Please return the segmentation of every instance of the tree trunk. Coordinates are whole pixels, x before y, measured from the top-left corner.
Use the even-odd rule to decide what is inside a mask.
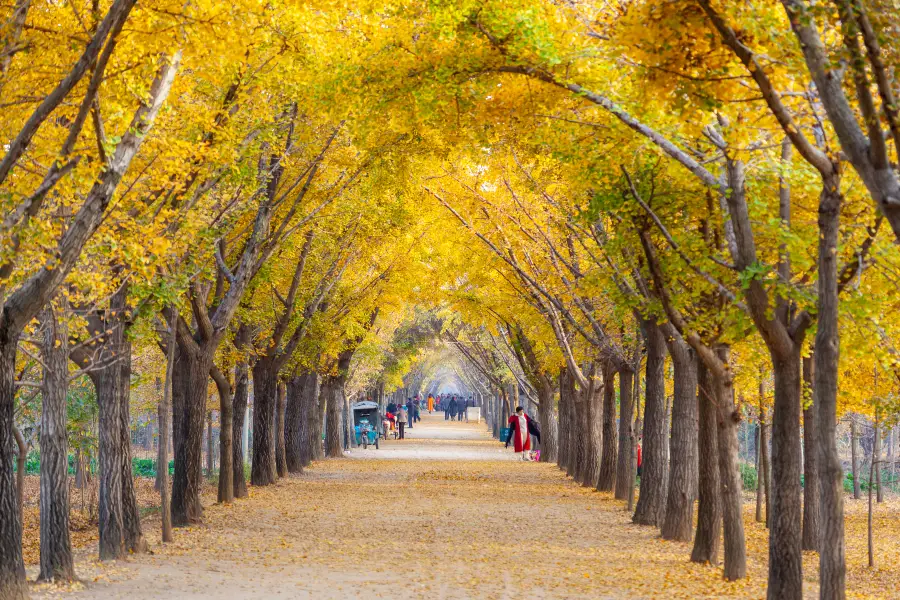
[[[719,471],[721,491],[724,540],[724,576],[729,582],[746,577],[746,550],[742,511],[742,486],[739,465],[738,438],[738,428],[741,416],[734,403],[733,388],[730,381],[710,374],[710,378],[717,404],[717,446],[719,454]],[[728,348],[721,348],[717,351],[723,364],[729,365]],[[799,468],[796,482],[799,487]]]
[[[175,465],[172,496],[172,512],[173,524],[177,527],[200,523],[202,519],[201,489],[202,441],[207,398],[207,385],[212,362],[204,351],[187,351],[181,345],[178,350],[173,384],[173,410],[175,425]]]
[[[855,414],[851,413],[850,418],[851,455],[851,464],[853,484],[853,496],[855,500],[859,500],[861,496],[861,491],[859,471],[859,443],[858,422]]]
[[[635,484],[637,476],[637,462],[638,444],[637,435],[633,432],[642,431],[641,404],[641,375],[642,350],[643,344],[636,347],[633,362],[634,381],[632,397],[634,406],[635,418],[632,432],[633,444],[631,450],[632,457],[631,464],[631,470],[629,475],[628,498],[626,508],[626,512],[633,514],[635,506]]]
[[[303,389],[308,372],[301,375],[296,375],[287,380],[285,394],[284,427],[284,454],[286,471],[290,473],[302,473],[304,465],[304,448],[303,441],[305,426],[306,408],[304,404]]]
[[[286,394],[286,384],[278,381],[277,388],[276,420],[275,435],[275,448],[276,468],[278,477],[287,477],[286,449],[285,448],[285,416]]]
[[[631,369],[626,368],[619,371],[619,413],[618,452],[615,482],[615,498],[621,500],[627,500],[631,489],[634,485],[634,478],[632,472],[634,437],[633,421],[634,417],[634,407],[632,397],[634,373]]]
[[[867,539],[868,561],[868,565],[871,569],[875,566],[874,553],[873,518],[873,494],[872,483],[875,471],[875,462],[873,454],[873,459],[870,463],[870,476],[868,494],[867,521]]]
[[[307,374],[304,378],[302,394],[302,402],[304,413],[304,426],[302,438],[302,465],[306,468],[313,460],[320,460],[324,458],[324,450],[322,438],[326,405],[325,399],[322,393],[321,378],[318,373],[313,371]]]
[[[274,483],[277,477],[276,464],[276,421],[278,385],[277,370],[273,361],[265,357],[260,357],[253,366],[253,384],[254,396],[251,483],[255,486],[264,486]]]
[[[233,446],[234,442],[233,435],[233,399],[231,383],[223,372],[214,369],[214,376],[220,401],[219,463],[219,472],[217,494],[217,502],[222,503],[231,503],[234,499],[234,469],[233,465],[234,453]]]
[[[822,533],[820,551],[820,599],[841,600],[845,597],[845,580],[846,570],[844,548],[843,471],[836,443],[837,405],[837,385],[839,361],[838,296],[838,242],[841,198],[839,194],[823,195],[820,200],[819,214],[818,291],[817,322],[814,355],[815,404],[818,411],[820,476],[821,488],[821,517]],[[832,190],[839,191],[840,187],[831,185]]]
[[[207,431],[206,434],[206,454],[207,456],[206,475],[208,479],[213,479],[214,463],[214,453],[213,418],[213,414],[212,410],[207,411],[206,426]]]
[[[765,521],[767,530],[770,526],[771,520],[771,473],[769,451],[769,429],[767,412],[766,408],[762,405],[762,382],[760,385],[761,425],[761,441],[762,445],[761,456],[762,470],[761,477],[764,485],[765,497]]]
[[[647,342],[646,383],[646,397],[644,410],[642,464],[640,492],[633,520],[635,524],[659,526],[665,503],[664,489],[665,485],[664,475],[666,467],[667,429],[665,421],[665,366],[666,346],[665,339],[658,325],[652,321],[646,320],[642,323]]]
[[[697,361],[698,429],[699,466],[698,479],[698,518],[691,558],[692,562],[716,564],[718,560],[722,522],[718,452],[717,415],[715,391],[706,366],[702,361]]]
[[[876,413],[874,425],[875,427],[875,435],[873,447],[873,461],[875,465],[874,470],[874,477],[870,475],[870,488],[874,482],[876,486],[876,499],[878,503],[883,502],[883,496],[881,480],[882,435],[882,427],[880,423],[878,410],[876,407]]]
[[[123,481],[117,453],[122,437],[120,430],[122,420],[120,414],[121,406],[116,400],[118,394],[115,388],[120,382],[112,373],[115,369],[108,367],[101,371],[90,373],[95,386],[99,411],[99,504],[98,508],[99,524],[99,555],[101,560],[115,560],[125,557],[123,523]],[[107,353],[118,354],[121,348],[120,329],[114,327],[107,340],[106,348],[99,360],[109,360]]]
[[[802,549],[818,551],[820,547],[821,527],[820,528],[821,487],[819,473],[819,449],[817,419],[817,408],[814,403],[815,395],[812,388],[813,382],[813,357],[805,357],[803,361],[803,378],[805,388],[809,390],[811,401],[803,411],[803,418],[804,426],[803,431],[804,447],[803,464],[804,474],[803,497]]]
[[[669,353],[672,358],[674,370],[674,396],[672,404],[671,459],[665,516],[661,529],[663,539],[690,542],[693,534],[693,516],[698,474],[698,441],[697,437],[698,409],[696,362],[693,351],[670,324],[663,332],[666,336]]]
[[[585,487],[597,487],[599,478],[601,465],[601,453],[603,449],[603,429],[607,426],[604,417],[603,388],[598,385],[596,378],[592,378],[592,382],[586,390],[580,390],[583,400],[583,409],[581,427],[585,438],[583,447],[584,457],[579,481]],[[612,468],[614,477],[615,464],[613,461]],[[612,426],[616,427],[614,421]]]
[[[343,406],[342,377],[330,375],[325,378],[322,388],[323,399],[326,403],[325,455],[330,458],[339,458],[343,456],[341,438],[341,414]]]
[[[123,530],[125,551],[131,554],[146,552],[148,547],[142,533],[140,516],[134,484],[133,465],[131,446],[130,419],[131,361],[131,343],[124,330],[124,323],[119,323],[123,330],[122,337],[124,341],[121,360],[118,364],[119,383],[116,387],[118,394],[117,400],[120,405],[119,415],[121,420],[119,431],[121,436],[119,451],[119,464],[122,474]],[[121,315],[123,322],[125,295],[123,291],[121,309],[116,310],[117,315]]]
[[[23,518],[24,502],[25,474],[27,458],[27,446],[24,437],[18,428],[13,425],[13,433],[15,440],[17,449],[16,464],[16,485],[18,513],[20,520]]]
[[[176,348],[177,348],[176,331],[177,325],[173,323],[170,327],[169,337],[167,343],[167,353],[166,370],[162,398],[158,405],[159,438],[157,452],[157,479],[160,496],[161,531],[163,543],[173,542],[171,511],[169,496],[168,450],[170,443],[169,437],[171,428],[169,423],[173,385],[173,376]]]
[[[246,416],[249,397],[249,368],[245,357],[240,357],[235,365],[235,391],[233,400],[232,421],[232,466],[233,492],[234,498],[243,498],[248,496],[247,484],[245,479],[244,442],[244,432],[246,425]],[[224,472],[224,471],[220,471],[220,478]]]
[[[68,345],[67,328],[64,320],[58,320],[52,308],[47,308],[41,320],[44,328],[42,356],[44,362],[42,392],[42,412],[40,426],[40,448],[41,452],[40,475],[40,571],[38,579],[42,581],[71,581],[75,576],[69,532],[69,504],[67,462],[67,431]]]
[[[569,442],[570,432],[569,414],[568,377],[566,370],[562,369],[559,374],[558,378],[559,400],[559,416],[557,464],[561,470],[568,472],[570,457],[570,446]]]
[[[28,597],[28,591],[22,553],[22,525],[20,508],[17,504],[18,494],[15,477],[12,468],[13,460],[12,453],[15,443],[12,435],[14,427],[15,383],[15,362],[19,332],[5,327],[5,320],[0,319],[0,598],[12,600],[24,599]],[[19,473],[23,472],[24,461],[20,461]]]
[[[538,391],[540,404],[539,409],[539,418],[541,430],[540,457],[540,462],[556,462],[558,454],[558,447],[557,424],[555,416],[554,397],[554,391],[551,377],[541,373],[539,381]]]
[[[616,488],[618,461],[618,447],[616,413],[616,405],[615,370],[611,364],[604,364],[603,373],[602,436],[601,434],[602,452],[599,476],[597,482],[597,489],[603,491],[612,491]]]

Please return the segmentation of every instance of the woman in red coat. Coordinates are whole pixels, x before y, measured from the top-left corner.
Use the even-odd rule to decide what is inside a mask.
[[[524,412],[523,407],[517,406],[515,414],[510,416],[508,420],[509,433],[508,433],[505,445],[508,447],[512,439],[514,443],[514,449],[516,453],[522,453],[522,459],[526,461],[530,460],[531,448],[531,436],[529,432],[529,427],[530,419]]]

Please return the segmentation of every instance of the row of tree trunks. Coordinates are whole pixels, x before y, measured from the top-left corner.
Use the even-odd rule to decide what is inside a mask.
[[[667,437],[665,395],[665,359],[667,351],[665,338],[656,321],[644,320],[642,326],[647,348],[646,377],[646,395],[644,411],[642,467],[640,493],[633,518],[635,524],[659,526],[665,506],[665,475],[667,455]]]
[[[661,526],[662,539],[688,542],[692,540],[694,504],[697,492],[698,466],[699,462],[697,433],[698,411],[696,360],[693,351],[673,326],[667,324],[661,329],[665,336],[674,371],[674,396],[672,406],[671,447],[671,460],[665,516]]]

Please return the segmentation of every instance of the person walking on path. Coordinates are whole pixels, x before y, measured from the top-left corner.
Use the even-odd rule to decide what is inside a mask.
[[[401,404],[398,411],[397,416],[397,424],[399,431],[399,439],[405,439],[405,427],[408,416],[406,408]]]
[[[429,394],[427,400],[427,408],[429,415],[430,413],[431,415],[434,410],[434,396],[431,394]]]
[[[522,461],[529,461],[532,447],[529,429],[529,424],[532,420],[525,413],[523,407],[517,406],[514,414],[509,417],[508,422],[509,431],[505,443],[505,447],[509,447],[511,441],[513,441],[515,453],[522,453]]]
[[[413,402],[411,398],[408,398],[406,405],[407,417],[407,427],[412,430],[413,427],[415,414]]]
[[[445,419],[454,420],[456,417],[457,406],[457,402],[455,396],[450,398],[450,400],[447,406],[447,410],[446,414]]]
[[[413,422],[415,423],[421,421],[420,410],[421,399],[417,398],[413,402]]]
[[[461,422],[465,418],[468,402],[465,398],[460,398],[458,407],[457,416],[457,420]]]

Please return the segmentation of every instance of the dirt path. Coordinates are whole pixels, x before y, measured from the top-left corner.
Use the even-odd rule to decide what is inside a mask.
[[[622,504],[603,494],[574,485],[555,466],[522,462],[489,437],[483,425],[445,422],[442,415],[428,416],[410,432],[410,440],[386,442],[379,450],[353,450],[347,459],[318,462],[304,474],[251,492],[251,497],[228,506],[208,505],[204,526],[176,531],[176,543],[161,547],[154,522],[145,525],[154,553],[117,565],[79,564],[79,573],[89,581],[81,591],[35,589],[39,597],[71,597],[84,599],[319,598],[631,598],[764,597],[765,568],[756,552],[750,556],[750,578],[730,585],[722,582],[717,568],[687,563],[688,545],[660,541],[656,529],[632,526]],[[814,595],[814,572],[807,588]]]

